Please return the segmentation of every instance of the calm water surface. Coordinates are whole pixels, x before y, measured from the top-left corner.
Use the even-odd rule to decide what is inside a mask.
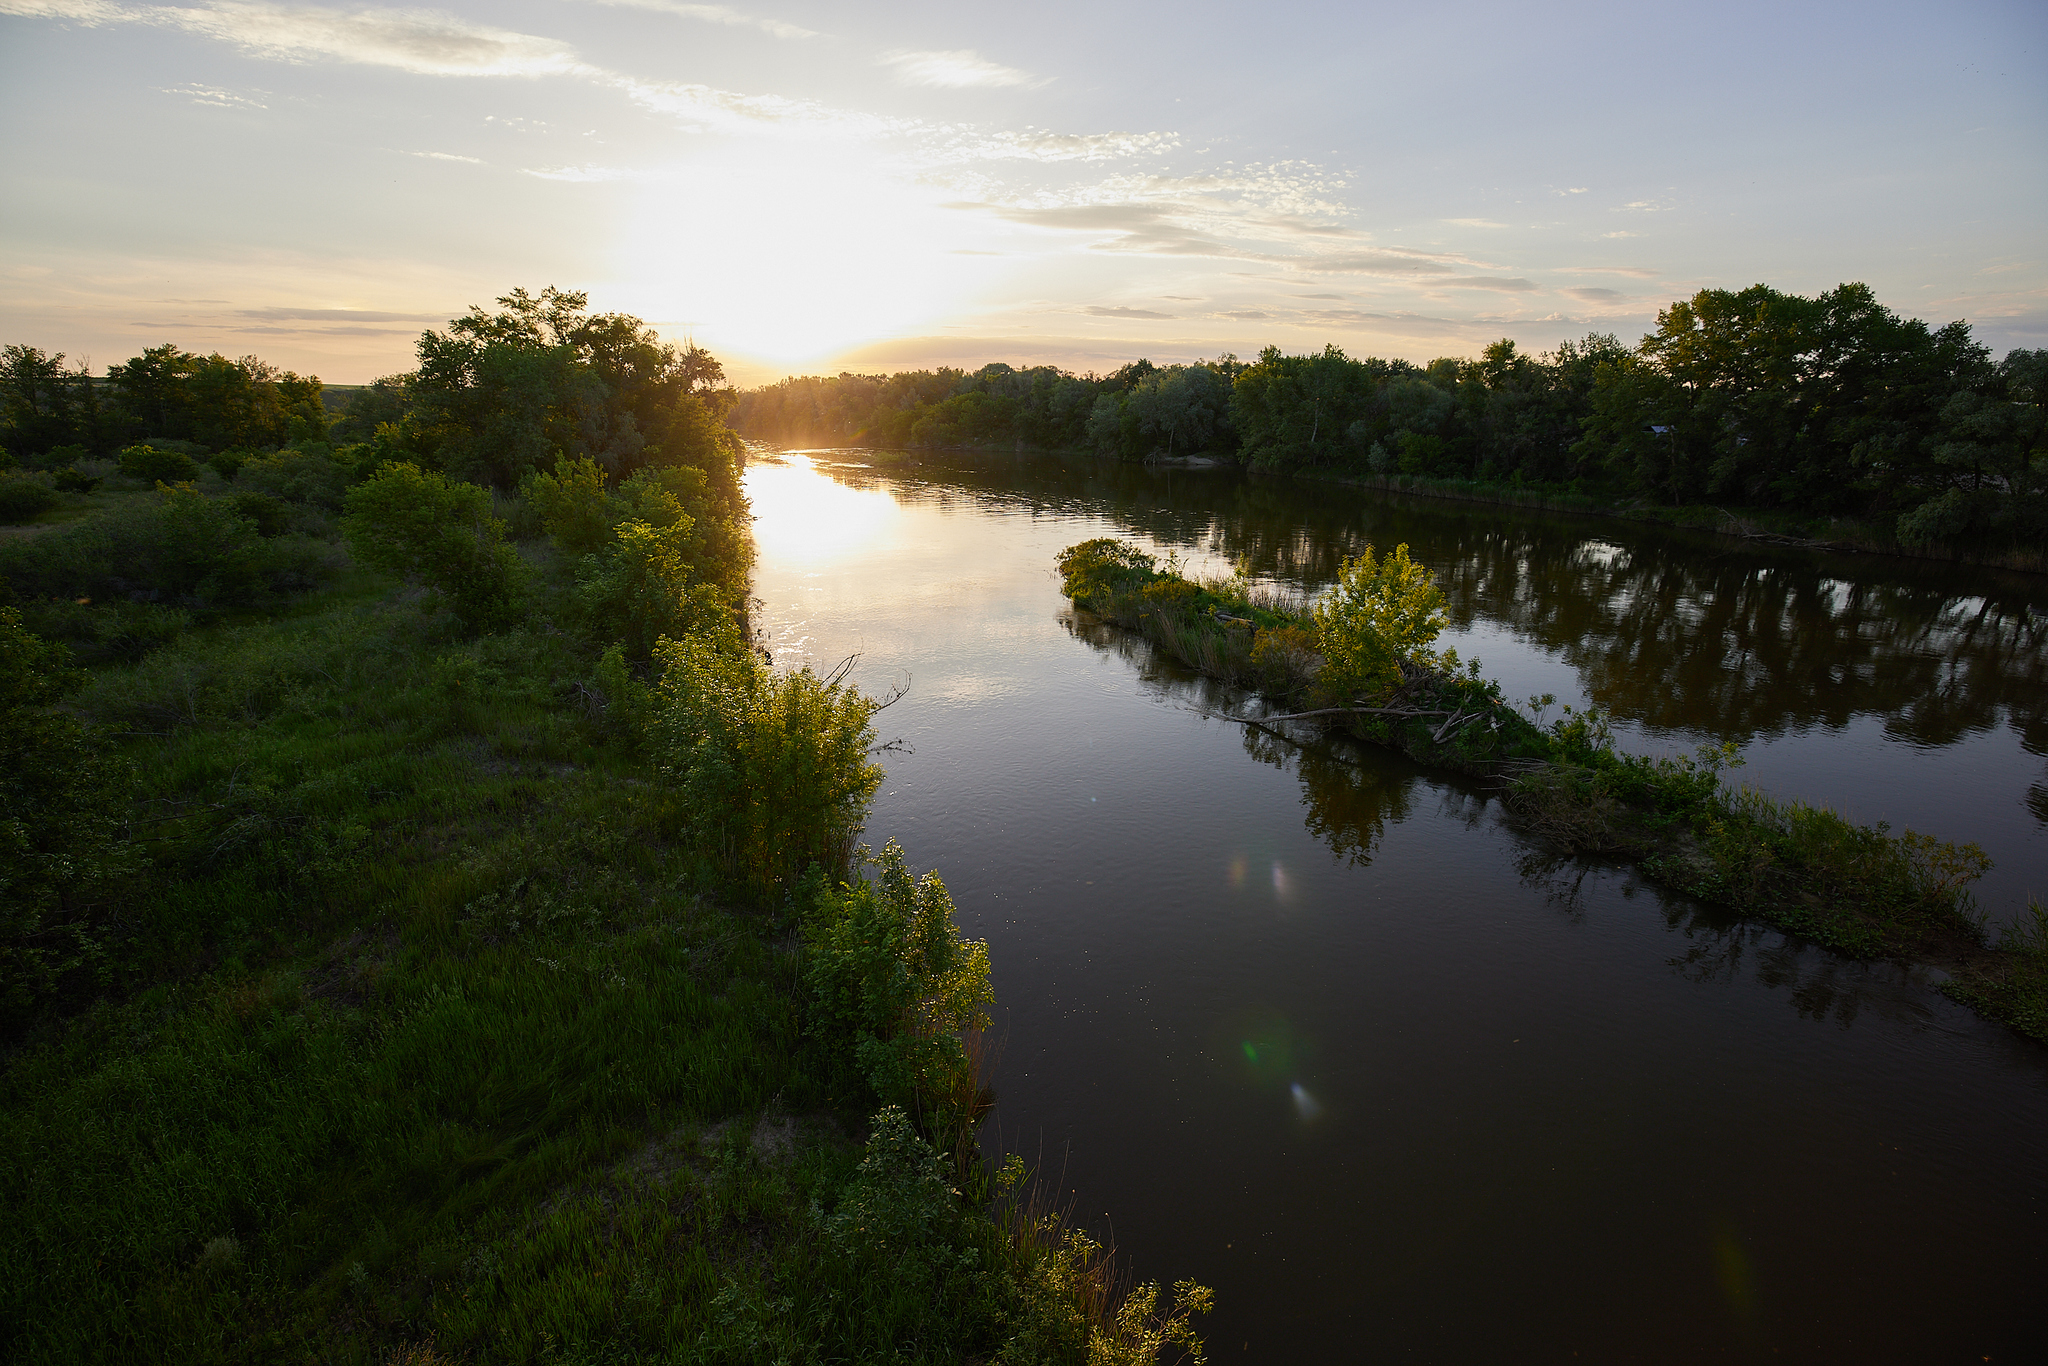
[[[1654,889],[1621,869],[1551,859],[1503,825],[1487,793],[1376,750],[1299,751],[1197,713],[1234,700],[1127,636],[1075,619],[1050,565],[1061,546],[1114,533],[1217,569],[1240,557],[1265,578],[1313,591],[1363,544],[1406,541],[1446,586],[1456,646],[1520,696],[1542,691],[1611,710],[1625,746],[1655,752],[1736,739],[1758,787],[1985,846],[1999,864],[1981,894],[1994,922],[2048,889],[2048,701],[2043,580],[1863,558],[1763,552],[1711,538],[1208,471],[1161,472],[1045,459],[890,467],[856,451],[754,460],[760,623],[785,661],[828,664],[858,650],[862,686],[910,688],[877,722],[913,752],[892,756],[869,830],[945,876],[968,933],[991,941],[1000,1006],[997,1141],[1046,1169],[1143,1277],[1197,1277],[1220,1292],[1206,1329],[1213,1360],[2021,1360],[2048,1346],[2048,1053],[1949,1004],[1921,973],[1851,964]]]

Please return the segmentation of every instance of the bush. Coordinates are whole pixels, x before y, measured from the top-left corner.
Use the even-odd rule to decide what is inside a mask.
[[[1357,558],[1344,560],[1331,592],[1311,610],[1317,633],[1317,650],[1326,660],[1321,682],[1334,698],[1343,700],[1384,695],[1400,685],[1403,659],[1434,667],[1442,664],[1428,648],[1447,623],[1443,600],[1427,568],[1411,561],[1405,543],[1383,558],[1376,558],[1371,545]]]
[[[308,504],[337,512],[343,508],[346,491],[354,480],[352,467],[337,461],[333,452],[323,445],[309,445],[249,456],[238,468],[233,478],[239,487],[289,502]]]
[[[521,493],[538,515],[543,529],[565,556],[575,557],[596,553],[612,540],[613,528],[619,520],[607,495],[603,471],[590,459],[559,457],[552,473],[533,471],[522,483]]]
[[[1112,538],[1098,538],[1066,548],[1058,554],[1056,564],[1063,578],[1062,594],[1075,601],[1106,598],[1141,587],[1158,578],[1154,558],[1125,542]]]
[[[942,1107],[974,1094],[975,1078],[958,1036],[964,1031],[987,1028],[993,998],[987,944],[962,939],[949,895],[935,871],[914,882],[907,871],[902,850],[892,841],[874,861],[880,876],[829,889],[819,881],[804,915],[805,979],[812,996],[812,1033],[849,1055],[878,1099],[891,1104],[935,1103]]]
[[[445,599],[457,616],[475,629],[490,630],[508,624],[516,616],[527,575],[525,564],[504,537],[504,524],[492,515],[489,490],[405,463],[387,465],[346,494],[343,531],[352,553],[364,563],[421,584]]]
[[[24,624],[46,640],[61,640],[89,662],[137,659],[175,640],[192,622],[191,612],[181,609],[116,599],[99,604],[61,599],[32,599],[23,605]]]
[[[164,449],[148,444],[136,444],[123,449],[118,456],[122,474],[148,482],[177,483],[196,480],[200,469],[191,456],[181,451]]]
[[[714,634],[729,617],[712,586],[692,582],[692,568],[681,556],[691,526],[688,519],[664,529],[634,520],[618,525],[611,544],[601,553],[585,556],[578,570],[575,597],[583,631],[595,641],[617,643],[634,660],[648,660],[661,638],[679,639],[693,633]]]
[[[91,963],[110,963],[101,895],[133,863],[116,819],[125,772],[91,730],[51,706],[71,685],[65,651],[27,632],[16,609],[0,607],[0,1013],[15,1018],[55,990],[66,974]]]
[[[97,490],[102,481],[100,477],[89,474],[72,465],[53,471],[52,481],[56,489],[63,492],[90,494]]]
[[[0,570],[23,595],[71,599],[122,598],[200,609],[247,604],[268,594],[296,591],[313,586],[327,570],[313,547],[283,541],[266,543],[251,523],[228,504],[187,490],[164,490],[155,501],[127,507],[30,539],[0,546]]]
[[[9,472],[0,475],[0,524],[18,524],[30,522],[58,505],[60,498],[55,490],[39,479],[31,476]]]
[[[658,769],[683,795],[694,829],[742,892],[760,904],[770,903],[814,864],[833,877],[846,876],[870,800],[884,776],[871,757],[875,734],[869,721],[879,705],[835,676],[821,678],[809,670],[774,674],[727,625],[716,632],[660,642],[654,656],[662,671],[650,699],[649,749]]]

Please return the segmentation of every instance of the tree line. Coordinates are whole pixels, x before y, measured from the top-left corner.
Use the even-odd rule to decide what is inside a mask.
[[[1348,355],[1336,346],[1297,356],[1269,346],[1250,364],[1233,357],[1161,368],[1141,359],[1106,376],[994,364],[979,369],[791,378],[739,396],[731,421],[746,436],[792,444],[1078,449],[1126,461],[1200,454],[1259,470],[1460,481],[1580,494],[1606,502],[1727,505],[1888,522],[1902,541],[2041,543],[2048,528],[2048,351],[2014,350],[1998,361],[1962,321],[1938,327],[1887,310],[1864,284],[1845,284],[1810,299],[1759,285],[1739,291],[1704,290],[1659,312],[1656,329],[1632,347],[1601,333],[1534,355],[1503,338],[1474,358],[1441,358],[1426,364]]]

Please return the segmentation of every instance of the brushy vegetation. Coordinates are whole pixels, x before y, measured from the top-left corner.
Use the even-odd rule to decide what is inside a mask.
[[[1572,711],[1544,723],[1553,698],[1532,699],[1528,713],[1511,706],[1478,666],[1431,649],[1445,618],[1427,570],[1409,560],[1406,547],[1345,562],[1333,592],[1314,605],[1255,590],[1242,572],[1228,580],[1197,582],[1124,542],[1103,538],[1069,547],[1057,558],[1066,593],[1078,606],[1144,635],[1193,668],[1258,692],[1277,705],[1275,714],[1240,719],[1282,735],[1294,724],[1338,731],[1492,783],[1524,828],[1570,853],[1629,860],[1661,882],[1853,955],[1932,963],[1949,972],[1946,993],[2035,1038],[2048,1039],[2048,929],[2037,906],[2029,927],[1989,944],[1968,887],[1991,866],[1980,847],[1848,822],[1831,811],[1726,783],[1723,771],[1741,762],[1732,745],[1669,758],[1621,753],[1600,714]]]
[[[973,1146],[974,1124],[989,1102],[974,1040],[990,1000],[986,948],[961,938],[942,884],[887,848],[869,878],[857,841],[873,791],[874,704],[835,678],[771,673],[752,655],[739,614],[749,549],[731,469],[642,465],[582,481],[605,515],[582,523],[411,460],[364,461],[307,445],[241,456],[231,480],[93,496],[98,514],[10,545],[0,637],[0,1351],[9,1361],[700,1362],[880,1360],[1136,1363],[1202,1353],[1190,1324],[1210,1298],[1199,1286],[1122,1288],[1103,1249],[1044,1208],[1015,1158],[995,1168]],[[592,575],[657,530],[671,555],[648,589],[592,596]],[[313,547],[320,573],[280,578],[263,556],[281,543]],[[90,669],[30,629],[31,610],[68,626]],[[253,496],[279,504],[291,529],[266,535]],[[127,555],[160,532],[154,560]]]

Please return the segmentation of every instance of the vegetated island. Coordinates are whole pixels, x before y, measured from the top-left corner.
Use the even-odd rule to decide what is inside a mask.
[[[1554,699],[1532,699],[1534,717],[1507,703],[1500,686],[1433,645],[1447,618],[1428,569],[1410,559],[1406,546],[1345,561],[1329,594],[1311,605],[1253,585],[1242,570],[1229,579],[1197,581],[1126,542],[1102,537],[1069,547],[1057,557],[1065,593],[1077,608],[1144,636],[1188,667],[1259,694],[1272,708],[1219,715],[1293,741],[1296,727],[1350,736],[1493,785],[1515,824],[1569,854],[1630,861],[1655,881],[1853,956],[1929,964],[1947,973],[1942,992],[2036,1040],[2048,1042],[2048,908],[2032,901],[2022,922],[1990,943],[1967,886],[1991,866],[1980,847],[1850,823],[1827,809],[1725,785],[1722,771],[1741,762],[1733,742],[1688,756],[1649,757],[1618,752],[1601,715],[1569,708],[1546,725],[1541,718]]]
[[[0,1355],[13,1362],[314,1359],[364,1363],[855,1360],[1144,1363],[1201,1353],[1192,1323],[1211,1295],[1193,1282],[1131,1287],[1012,1156],[997,1166],[973,1141],[990,1096],[975,1043],[992,999],[986,947],[961,938],[943,882],[857,845],[878,781],[876,701],[834,675],[770,670],[749,639],[743,614],[753,553],[721,366],[573,293],[512,294],[420,337],[418,371],[363,388],[339,416],[317,380],[162,346],[96,377],[25,346],[5,350],[9,476],[0,489],[0,736]]]
[[[1935,328],[1884,309],[1864,284],[1846,284],[1811,299],[1759,285],[1739,291],[1704,290],[1659,312],[1657,329],[1632,347],[1601,333],[1531,356],[1504,338],[1475,358],[1440,358],[1425,365],[1324,351],[1290,356],[1270,346],[1249,364],[1233,356],[1163,368],[1141,359],[1104,376],[1008,366],[789,379],[739,395],[732,424],[746,436],[776,443],[977,450],[1068,449],[1126,461],[1195,457],[1259,471],[1341,479],[1389,490],[1638,518],[1781,543],[1956,559],[2038,571],[2048,569],[2048,350],[2014,350],[1996,362],[1963,321]]]

